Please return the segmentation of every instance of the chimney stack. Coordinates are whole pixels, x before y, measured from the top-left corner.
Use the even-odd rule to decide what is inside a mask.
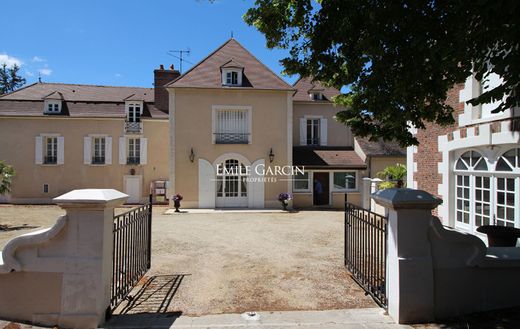
[[[154,70],[154,103],[155,107],[165,112],[169,112],[169,94],[164,86],[175,79],[180,76],[180,72],[174,69],[173,63],[168,70],[164,69],[164,65],[161,64],[159,69]]]

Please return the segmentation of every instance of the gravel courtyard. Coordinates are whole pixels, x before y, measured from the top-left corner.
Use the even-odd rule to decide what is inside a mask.
[[[164,215],[166,207],[154,207],[152,268],[146,275],[150,278],[176,278],[176,289],[169,289],[170,298],[164,311],[181,312],[185,315],[199,315],[225,313],[238,313],[246,311],[318,310],[373,307],[377,306],[350,277],[343,267],[343,213],[333,211],[304,211],[292,213],[242,213],[182,214]],[[0,224],[19,226],[25,224],[43,227],[51,225],[62,212],[60,208],[52,206],[0,206]],[[14,236],[30,231],[24,229],[15,231],[0,231],[0,249]],[[157,306],[150,302],[153,296],[138,305],[133,312],[144,312],[157,311]]]

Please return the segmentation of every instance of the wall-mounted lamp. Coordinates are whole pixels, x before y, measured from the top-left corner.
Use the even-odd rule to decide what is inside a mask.
[[[272,163],[274,159],[274,155],[272,147],[270,150],[269,157],[270,162]]]
[[[195,157],[195,155],[192,147],[191,150],[189,157],[189,159],[193,164]]]

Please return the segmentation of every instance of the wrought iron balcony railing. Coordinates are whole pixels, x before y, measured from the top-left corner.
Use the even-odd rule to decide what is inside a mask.
[[[249,142],[249,133],[214,133],[215,135],[215,143],[218,144],[248,144]]]
[[[141,134],[143,133],[143,129],[142,122],[134,122],[126,121],[125,124],[125,133],[130,134]]]
[[[43,163],[46,164],[57,164],[57,157],[55,156],[45,156],[44,159]]]
[[[140,157],[127,157],[127,164],[131,165],[135,165],[140,164]]]
[[[92,157],[92,164],[105,164],[105,157]]]

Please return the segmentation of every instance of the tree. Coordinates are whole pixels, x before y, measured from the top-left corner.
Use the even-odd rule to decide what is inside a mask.
[[[20,68],[16,64],[11,67],[7,67],[7,64],[3,63],[0,69],[0,95],[8,93],[13,91],[24,85],[26,82],[25,78],[19,76],[18,72]]]
[[[0,195],[8,194],[11,190],[12,178],[14,177],[15,173],[13,167],[0,160]]]
[[[396,165],[389,166],[385,167],[383,171],[377,173],[377,177],[386,181],[382,183],[378,186],[382,189],[387,188],[397,187],[401,187],[405,186],[404,181],[406,177],[407,173],[407,169],[405,165],[397,163]]]
[[[502,77],[503,83],[470,101],[474,105],[502,99],[506,95],[505,100],[494,112],[520,105],[518,88],[520,76],[520,2],[516,0],[491,1],[455,0],[325,0],[313,2],[309,0],[256,0],[254,7],[243,16],[246,23],[254,26],[265,35],[268,47],[289,49],[289,56],[281,60],[285,73],[312,77],[328,85],[349,90],[334,98],[334,102],[347,108],[337,114],[337,120],[350,126],[356,135],[385,140],[395,139],[403,146],[418,144],[417,140],[409,131],[409,127],[424,128],[427,121],[445,125],[453,123],[453,108],[446,104],[447,92],[456,84],[462,83],[473,72],[479,81],[486,81],[491,71]]]

